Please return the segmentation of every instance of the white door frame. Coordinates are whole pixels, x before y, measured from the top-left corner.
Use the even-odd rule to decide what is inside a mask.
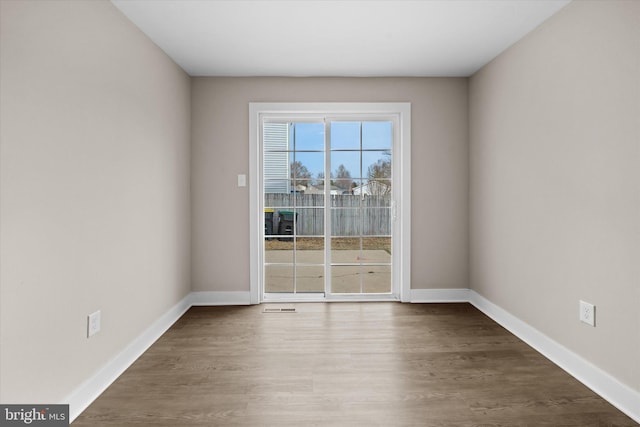
[[[392,281],[399,284],[396,291],[400,294],[385,298],[405,302],[410,302],[411,241],[411,103],[260,103],[249,103],[250,115],[250,151],[249,177],[250,211],[250,304],[260,304],[263,299],[263,286],[261,273],[263,264],[262,240],[264,231],[264,215],[261,215],[263,202],[262,187],[262,157],[260,137],[260,125],[264,117],[275,118],[280,117],[290,120],[301,120],[305,118],[318,117],[336,118],[340,116],[361,117],[365,121],[367,116],[394,116],[399,128],[395,130],[393,156],[396,161],[393,180],[394,184],[393,199],[396,220],[392,223],[394,240],[392,254],[393,258]],[[380,300],[379,296],[370,298],[365,294],[350,296],[333,296],[329,301],[344,300]],[[298,295],[295,300],[305,301],[304,296]]]

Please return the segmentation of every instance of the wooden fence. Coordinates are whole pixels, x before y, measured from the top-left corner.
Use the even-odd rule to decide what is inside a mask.
[[[391,199],[389,195],[382,196],[337,195],[331,196],[331,236],[363,236],[389,236],[391,232]],[[324,232],[324,194],[300,194],[266,193],[264,197],[264,208],[275,211],[273,226],[273,234],[284,233],[284,229],[289,230],[292,223],[293,215],[279,212],[297,212],[296,234],[302,236],[322,236]]]

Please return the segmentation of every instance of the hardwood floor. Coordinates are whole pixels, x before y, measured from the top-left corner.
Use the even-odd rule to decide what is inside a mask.
[[[74,422],[72,426],[189,426],[193,425],[222,426],[638,426],[636,423],[470,305],[464,304],[334,303],[295,303],[296,313],[263,313],[269,305],[233,307],[193,307],[141,357]]]

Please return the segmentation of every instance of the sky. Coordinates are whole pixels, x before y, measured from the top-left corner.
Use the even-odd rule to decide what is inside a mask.
[[[364,122],[331,122],[330,126],[331,146],[331,170],[334,174],[340,164],[343,164],[350,173],[353,179],[366,178],[369,165],[374,164],[380,159],[386,160],[392,146],[392,123],[388,121],[368,121]],[[290,153],[290,163],[294,160],[300,161],[307,168],[314,178],[324,171],[324,123],[309,123],[297,122],[290,125],[290,149],[295,151]],[[362,124],[362,140],[360,136],[360,128]],[[360,165],[362,159],[362,170]]]

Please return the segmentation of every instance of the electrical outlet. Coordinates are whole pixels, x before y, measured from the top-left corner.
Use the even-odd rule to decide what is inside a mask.
[[[101,330],[101,314],[100,310],[99,310],[87,316],[87,338],[91,337]]]
[[[587,302],[580,300],[580,305],[579,320],[591,326],[595,327],[595,306]]]

